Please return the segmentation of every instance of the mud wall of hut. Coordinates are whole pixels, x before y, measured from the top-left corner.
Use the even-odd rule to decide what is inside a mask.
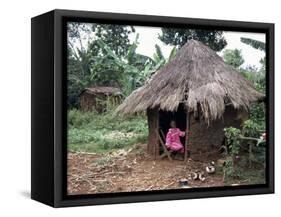
[[[91,94],[87,93],[83,93],[80,97],[80,107],[82,111],[92,111],[93,107],[97,107],[96,106],[95,96],[94,96]]]
[[[156,131],[158,130],[159,120],[158,122],[159,114],[158,109],[149,109],[147,110],[148,126],[149,133],[148,137],[148,141],[147,152],[152,155],[154,155],[157,153],[159,153],[159,143],[158,136]]]
[[[120,101],[120,96],[110,96],[103,94],[93,94],[85,92],[80,97],[80,107],[82,111],[95,111],[99,113],[104,112],[106,111],[107,103],[108,103],[107,100],[111,100],[109,101],[113,104],[118,104]]]
[[[211,122],[209,126],[204,120],[198,120],[192,115],[190,115],[190,135],[189,140],[190,142],[189,147],[190,153],[193,159],[200,159],[201,155],[205,153],[211,153],[216,151],[223,144],[224,140],[224,128],[232,126],[233,127],[240,128],[242,123],[242,119],[246,120],[247,113],[236,110],[230,107],[227,107],[224,114],[222,118],[215,121]]]

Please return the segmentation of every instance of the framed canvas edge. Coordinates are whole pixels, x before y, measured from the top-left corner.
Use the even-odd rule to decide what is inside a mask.
[[[88,205],[93,205],[123,203],[142,202],[184,199],[209,198],[212,197],[238,196],[246,195],[274,193],[274,23],[261,23],[237,21],[214,20],[204,19],[188,18],[168,17],[144,15],[123,14],[96,12],[92,12],[65,10],[55,10],[54,37],[54,65],[54,128],[54,207],[62,207]],[[268,182],[266,187],[243,189],[220,189],[222,190],[207,189],[203,192],[160,193],[155,192],[151,192],[151,194],[137,195],[133,192],[127,195],[112,196],[102,197],[91,195],[88,197],[75,197],[77,198],[66,197],[63,187],[66,183],[66,173],[63,156],[66,146],[62,137],[64,126],[67,122],[61,115],[66,112],[63,103],[64,96],[66,91],[63,87],[64,77],[66,72],[63,59],[64,52],[63,37],[65,34],[63,27],[64,18],[79,18],[82,20],[104,20],[109,21],[116,20],[121,22],[124,20],[131,22],[139,22],[139,24],[151,24],[179,23],[182,25],[194,25],[198,22],[197,26],[214,26],[220,28],[228,27],[234,31],[246,31],[247,28],[251,30],[258,30],[266,32],[267,36],[266,42],[267,46],[267,84],[269,113],[267,122],[269,131],[269,158],[267,162],[269,166],[268,171]]]

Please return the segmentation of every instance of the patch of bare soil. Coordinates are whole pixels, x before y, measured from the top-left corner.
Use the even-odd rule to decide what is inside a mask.
[[[91,194],[100,193],[121,192],[144,191],[156,190],[173,189],[181,188],[179,181],[182,179],[187,178],[195,171],[200,171],[205,172],[206,179],[204,181],[188,179],[188,187],[201,187],[224,186],[222,176],[216,173],[211,175],[206,174],[205,169],[208,162],[208,158],[205,162],[194,161],[190,159],[186,162],[177,160],[169,161],[167,158],[163,159],[155,160],[145,152],[146,148],[146,144],[140,144],[128,150],[120,150],[105,154],[73,153],[68,153],[68,194],[72,195],[79,194]]]

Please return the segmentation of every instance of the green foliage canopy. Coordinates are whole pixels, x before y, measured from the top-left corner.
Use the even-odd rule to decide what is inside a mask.
[[[230,49],[226,49],[225,51],[224,49],[223,55],[224,61],[230,65],[231,65],[236,68],[239,68],[245,61],[242,55],[241,50],[235,49],[234,50]]]
[[[162,33],[158,36],[160,40],[164,42],[165,44],[170,45],[177,46],[175,47],[180,48],[189,40],[194,39],[200,41],[205,44],[212,48],[213,50],[217,51],[221,51],[227,44],[222,31],[218,31],[202,30],[198,29],[172,28],[162,28]]]
[[[129,26],[110,24],[92,24],[92,29],[95,34],[96,39],[102,40],[116,55],[121,56],[125,56],[128,52],[130,45],[129,34],[135,32],[135,28],[133,26]]]

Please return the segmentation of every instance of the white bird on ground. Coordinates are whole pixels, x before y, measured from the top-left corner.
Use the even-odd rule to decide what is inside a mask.
[[[207,167],[206,165],[206,171],[208,174],[212,174],[215,173],[216,170],[214,161],[212,161],[212,163],[211,161]]]

